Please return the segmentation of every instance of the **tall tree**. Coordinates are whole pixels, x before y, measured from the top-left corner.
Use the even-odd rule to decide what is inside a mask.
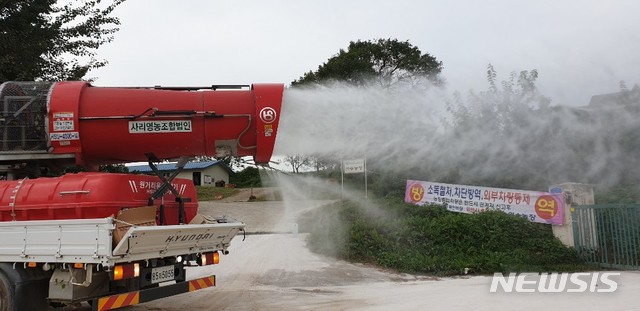
[[[530,116],[532,111],[538,109],[545,109],[549,107],[550,99],[540,93],[535,85],[538,77],[537,69],[519,71],[519,73],[511,72],[508,80],[501,81],[499,88],[497,78],[497,73],[490,63],[487,67],[487,81],[489,85],[489,89],[478,93],[471,91],[468,96],[466,103],[459,93],[455,94],[453,103],[449,103],[448,109],[452,114],[454,131],[465,131],[471,128],[475,130],[482,128],[482,133],[489,131],[498,137],[512,134],[515,129],[525,126],[524,122],[528,122],[527,116]]]
[[[292,167],[292,172],[294,173],[298,173],[300,172],[300,168],[310,165],[312,162],[312,157],[298,154],[294,155],[289,155],[285,157],[284,162]]]
[[[112,16],[113,10],[126,0],[112,0],[105,3],[100,0],[76,0],[68,1],[46,0],[0,0],[0,83],[9,80],[78,80],[83,78],[90,69],[103,67],[107,61],[95,59],[96,50],[105,43],[112,41],[114,32],[118,31],[119,19]],[[57,2],[67,3],[62,5]]]
[[[374,83],[386,88],[402,85],[421,86],[427,86],[431,84],[442,85],[444,81],[439,77],[442,69],[442,63],[428,53],[424,53],[407,41],[400,41],[396,39],[379,39],[374,40],[350,42],[346,51],[341,49],[338,53],[323,64],[319,66],[317,70],[308,72],[298,79],[292,82],[293,86],[313,83],[320,84],[333,81],[340,81],[359,86]]]

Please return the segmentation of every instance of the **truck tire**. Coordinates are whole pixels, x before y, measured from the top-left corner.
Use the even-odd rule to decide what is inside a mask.
[[[18,266],[15,269],[12,264],[4,263],[0,263],[0,311],[21,311],[25,310],[34,311],[46,311],[50,308],[47,300],[48,292],[48,282],[51,272],[45,272],[40,269],[32,269],[26,270]]]
[[[15,288],[13,283],[6,277],[4,273],[0,272],[0,311],[14,311],[14,300]]]

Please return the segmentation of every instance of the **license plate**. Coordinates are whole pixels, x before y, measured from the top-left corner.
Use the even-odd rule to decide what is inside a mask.
[[[151,283],[157,283],[169,281],[174,280],[175,276],[174,271],[175,271],[174,266],[165,266],[163,267],[153,268],[151,274]]]

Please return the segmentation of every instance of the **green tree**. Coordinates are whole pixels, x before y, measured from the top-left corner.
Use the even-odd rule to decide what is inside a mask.
[[[108,62],[95,59],[97,49],[104,44],[111,41],[119,23],[118,18],[112,16],[113,10],[126,0],[112,0],[104,3],[100,0],[78,0],[65,2],[54,0],[15,0],[11,1],[0,1],[0,82],[12,80],[78,80],[83,78],[89,70],[103,66]]]
[[[341,50],[326,62],[318,67],[317,71],[310,71],[291,83],[293,87],[312,83],[319,84],[335,81],[345,82],[353,85],[360,86],[372,83],[387,88],[403,85],[418,86],[426,87],[431,84],[442,85],[444,81],[439,77],[442,69],[442,63],[428,53],[424,53],[407,41],[400,41],[396,39],[380,39],[374,40],[350,42],[347,50]]]
[[[512,72],[507,80],[497,82],[497,73],[489,63],[487,70],[488,90],[479,92],[470,91],[466,99],[458,93],[448,107],[451,116],[448,141],[456,141],[454,154],[465,155],[454,158],[451,175],[456,176],[456,183],[480,184],[497,187],[511,188],[542,189],[552,183],[570,176],[569,171],[574,171],[578,161],[563,162],[561,170],[556,162],[573,158],[573,150],[567,147],[566,137],[571,136],[570,130],[563,126],[563,113],[556,108],[550,107],[550,99],[540,93],[536,86],[538,73],[536,69]]]
[[[241,171],[234,174],[230,176],[230,183],[236,185],[236,187],[240,188],[257,187],[261,187],[262,185],[260,174],[260,170],[258,168],[249,166]]]
[[[487,68],[487,81],[489,85],[488,90],[478,93],[471,91],[465,103],[459,93],[455,93],[453,102],[449,103],[447,109],[453,116],[452,122],[453,128],[458,134],[462,131],[475,130],[482,127],[483,132],[488,131],[499,137],[511,134],[516,127],[521,127],[533,110],[540,108],[545,109],[549,107],[550,99],[541,95],[535,85],[539,74],[536,69],[510,73],[509,79],[501,82],[501,89],[497,84],[497,73],[490,63]]]

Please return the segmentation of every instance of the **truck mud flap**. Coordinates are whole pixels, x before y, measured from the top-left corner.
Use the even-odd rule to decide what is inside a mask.
[[[92,311],[98,311],[111,310],[147,302],[171,296],[216,286],[215,274],[211,276],[184,282],[147,289],[103,297],[94,299],[92,303]]]
[[[227,223],[178,225],[164,226],[145,226],[131,227],[117,246],[113,250],[113,256],[121,256],[130,260],[134,260],[138,258],[151,258],[172,256],[218,250],[225,250],[229,246],[230,242],[246,225],[241,222],[231,222]]]

